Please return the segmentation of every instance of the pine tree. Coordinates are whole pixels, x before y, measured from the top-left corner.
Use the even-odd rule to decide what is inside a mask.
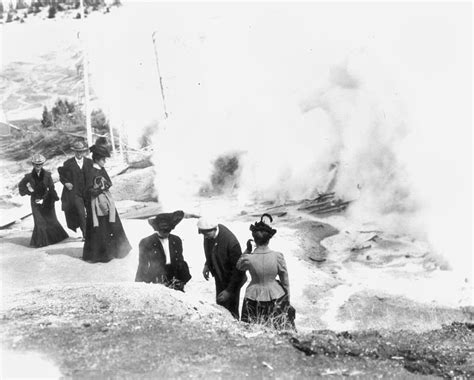
[[[44,106],[41,123],[44,128],[48,128],[52,126],[53,124],[52,120],[52,116],[50,112],[48,110],[46,106]]]
[[[55,18],[56,11],[56,7],[53,5],[52,4],[49,8],[48,14],[48,18]]]

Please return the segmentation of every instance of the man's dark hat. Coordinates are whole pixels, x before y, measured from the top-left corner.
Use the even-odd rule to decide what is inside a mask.
[[[91,153],[98,157],[107,158],[111,157],[110,156],[110,153],[106,146],[100,145],[94,144],[96,145],[91,146],[89,149]]]
[[[175,228],[177,224],[179,224],[184,217],[184,212],[180,210],[170,213],[163,213],[159,214],[154,217],[148,219],[149,224],[156,230],[158,229],[171,231]]]
[[[272,237],[277,231],[278,230],[274,229],[268,224],[264,221],[264,219],[268,218],[270,223],[274,221],[270,214],[265,214],[261,215],[261,220],[251,225],[250,226],[250,231],[254,232],[261,231],[268,233]]]
[[[76,151],[84,151],[88,150],[88,148],[85,143],[81,141],[77,141],[71,146],[71,150]]]

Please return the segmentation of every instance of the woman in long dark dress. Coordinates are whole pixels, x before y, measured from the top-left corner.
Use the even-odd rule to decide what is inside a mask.
[[[69,237],[57,219],[54,202],[60,199],[55,190],[53,181],[50,172],[44,170],[43,165],[46,160],[45,157],[39,154],[35,154],[32,158],[33,169],[31,173],[26,174],[19,184],[19,191],[22,196],[28,195],[32,198],[30,199],[34,223],[34,228],[30,243],[30,246],[37,248],[57,243]]]
[[[91,147],[93,166],[85,174],[85,195],[87,215],[86,222],[86,233],[83,251],[83,260],[91,262],[107,262],[115,258],[123,258],[130,252],[131,246],[127,238],[114,202],[109,190],[112,185],[110,178],[104,167],[106,159],[111,156],[108,150],[105,146],[95,144]]]

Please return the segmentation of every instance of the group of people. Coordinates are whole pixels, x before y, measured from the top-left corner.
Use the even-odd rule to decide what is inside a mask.
[[[67,227],[74,231],[80,229],[84,243],[83,252],[83,260],[91,262],[107,262],[115,258],[121,258],[126,256],[132,248],[127,238],[114,202],[109,190],[112,185],[110,178],[105,168],[106,159],[111,156],[105,139],[99,138],[94,145],[89,148],[81,141],[74,143],[71,148],[74,152],[74,156],[67,160],[58,169],[60,181],[64,185],[61,197],[62,209],[65,214]],[[41,247],[60,242],[69,236],[58,221],[55,210],[55,202],[59,200],[54,184],[51,173],[43,168],[46,158],[40,154],[34,154],[31,160],[34,169],[25,175],[19,184],[19,191],[22,196],[27,195],[31,196],[31,205],[34,223],[34,228],[30,243],[31,247]],[[92,159],[85,156],[89,150],[92,154]]]
[[[270,248],[268,244],[277,231],[270,225],[273,221],[269,214],[263,214],[261,219],[250,226],[252,238],[247,241],[246,249],[243,253],[238,239],[226,226],[206,217],[201,217],[197,222],[198,233],[203,235],[205,262],[202,273],[206,281],[211,274],[214,278],[216,293],[216,303],[227,309],[236,320],[240,318],[239,308],[240,292],[247,279],[246,272],[250,272],[251,280],[246,289],[241,314],[241,320],[250,323],[267,324],[279,329],[294,329],[295,310],[290,303],[290,290],[286,262],[283,254]],[[105,141],[98,139],[94,145],[88,148],[83,142],[77,142],[71,147],[75,156],[69,159],[58,169],[60,181],[64,186],[61,198],[68,228],[75,231],[79,228],[82,233],[83,247],[83,260],[90,262],[107,262],[115,258],[123,258],[130,252],[131,247],[124,230],[112,196],[109,190],[113,184],[105,168],[105,163],[110,154]],[[161,213],[147,221],[154,230],[153,234],[141,240],[139,244],[139,261],[135,281],[160,284],[183,292],[186,284],[191,278],[189,267],[184,258],[182,240],[171,232],[184,217],[183,210],[170,213]],[[34,247],[41,247],[65,240],[68,235],[57,219],[54,204],[58,200],[51,174],[43,168],[45,157],[36,153],[32,158],[33,170],[24,176],[19,185],[20,195],[31,195],[31,205],[34,222],[34,228],[30,244]],[[86,157],[87,150],[92,153],[92,159]]]
[[[214,278],[216,293],[216,303],[226,308],[234,318],[239,319],[239,310],[240,290],[247,281],[246,271],[250,272],[251,280],[246,290],[242,308],[241,321],[269,325],[278,329],[294,329],[295,310],[290,303],[290,290],[287,267],[283,253],[270,249],[269,242],[277,231],[269,225],[273,220],[269,214],[263,214],[260,221],[249,226],[253,239],[248,239],[246,250],[242,252],[238,239],[226,226],[206,217],[201,217],[197,222],[198,233],[203,235],[205,262],[202,273],[206,281],[211,274]],[[139,246],[139,263],[135,281],[162,284],[174,289],[184,291],[184,286],[191,278],[188,265],[184,259],[182,240],[171,232],[184,217],[184,211],[176,211],[172,213],[162,213],[148,220],[155,231],[153,234],[141,240]],[[255,250],[251,243],[255,242]]]

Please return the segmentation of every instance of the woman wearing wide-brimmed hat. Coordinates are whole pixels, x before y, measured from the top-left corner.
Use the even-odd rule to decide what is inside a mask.
[[[29,195],[31,198],[31,205],[34,222],[34,228],[30,243],[31,247],[41,247],[56,243],[66,239],[68,235],[59,222],[56,217],[54,202],[59,200],[58,196],[55,190],[53,180],[49,171],[44,170],[43,165],[46,160],[44,156],[40,154],[34,154],[31,160],[33,167],[32,172],[26,174],[19,184],[19,191],[21,196]]]
[[[268,245],[270,240],[277,231],[269,225],[273,218],[268,214],[263,214],[260,221],[252,224],[250,228],[256,247],[252,253],[250,244],[237,263],[237,268],[244,271],[249,270],[251,277],[251,281],[246,290],[242,311],[241,321],[252,323],[257,323],[271,326],[278,329],[294,329],[294,321],[295,313],[294,309],[290,304],[290,291],[288,273],[284,255],[280,252],[270,249]],[[275,279],[278,275],[279,280]]]
[[[123,258],[130,252],[131,246],[127,238],[114,202],[109,189],[112,185],[110,178],[105,169],[106,158],[111,156],[106,146],[96,144],[89,148],[92,153],[92,157],[93,163],[92,168],[85,173],[85,197],[87,214],[86,223],[86,233],[83,251],[83,260],[91,262],[107,262],[115,258]]]
[[[148,220],[149,223],[155,231],[153,234],[141,240],[139,244],[139,263],[136,275],[135,281],[140,282],[163,284],[168,287],[177,290],[184,291],[184,286],[191,278],[188,265],[184,259],[182,242],[179,236],[170,233],[184,217],[184,212],[180,210],[170,213],[161,213]]]

